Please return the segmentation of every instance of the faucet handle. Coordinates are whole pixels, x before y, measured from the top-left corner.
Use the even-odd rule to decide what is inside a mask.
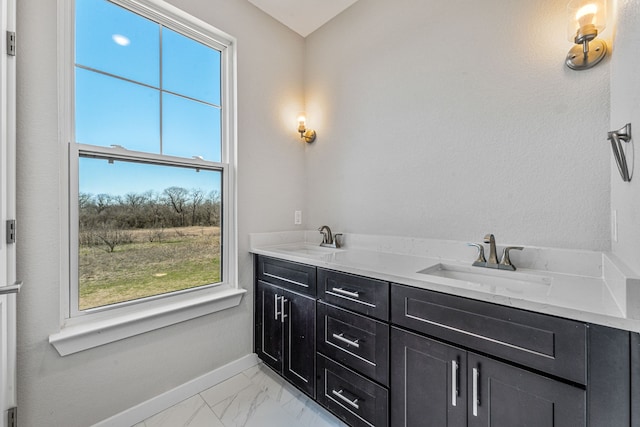
[[[476,243],[467,243],[468,246],[476,247],[478,250],[478,256],[476,260],[474,261],[473,266],[486,266],[486,259],[484,253],[484,247],[482,244]]]
[[[336,233],[333,235],[334,243],[336,248],[340,248],[342,245],[342,238],[343,234],[341,233]]]
[[[516,267],[512,264],[509,256],[509,252],[512,250],[523,250],[524,248],[520,246],[509,246],[504,248],[502,258],[499,265],[499,269],[504,269],[514,271],[516,270]]]

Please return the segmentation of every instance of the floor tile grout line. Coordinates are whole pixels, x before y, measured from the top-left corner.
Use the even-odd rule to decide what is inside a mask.
[[[215,420],[225,427],[236,427],[238,423],[238,414],[225,422],[225,415],[231,408],[238,398],[245,398],[238,396],[251,387],[255,387],[257,393],[252,397],[249,408],[245,409],[243,426],[251,421],[256,412],[257,408],[265,404],[274,405],[280,409],[282,413],[289,417],[297,423],[301,423],[305,417],[312,417],[313,425],[319,427],[346,427],[337,419],[327,418],[326,414],[331,414],[295,387],[290,386],[287,382],[274,373],[266,365],[258,364],[237,374],[242,376],[249,383],[237,390],[233,388],[230,394],[223,388],[213,393],[211,397],[225,396],[217,402],[210,404],[205,397],[206,392],[234,378],[234,376],[213,386],[185,400],[191,399],[197,395],[202,404],[185,421],[185,425],[189,425],[205,407],[209,409]],[[148,427],[146,422],[151,418],[164,412],[168,413],[179,405],[179,403],[138,423],[133,427]],[[226,402],[222,412],[219,416],[213,408]],[[292,410],[296,405],[300,405],[299,409]]]

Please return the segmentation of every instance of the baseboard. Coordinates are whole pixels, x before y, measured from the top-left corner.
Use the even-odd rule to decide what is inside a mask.
[[[241,372],[257,364],[258,360],[256,353],[245,356],[164,393],[135,406],[100,422],[92,427],[113,427],[132,426],[162,411],[236,375]]]

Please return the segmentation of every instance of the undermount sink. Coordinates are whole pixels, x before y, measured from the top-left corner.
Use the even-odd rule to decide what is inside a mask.
[[[321,257],[344,251],[341,249],[335,248],[325,247],[309,244],[297,244],[293,245],[281,246],[273,249],[288,253],[301,255],[315,257]]]
[[[465,283],[457,283],[460,285],[471,288],[476,288],[486,292],[497,293],[502,293],[522,295],[547,295],[550,290],[552,282],[552,278],[547,276],[470,266],[461,266],[449,264],[438,263],[428,268],[418,271],[417,273],[449,279]]]

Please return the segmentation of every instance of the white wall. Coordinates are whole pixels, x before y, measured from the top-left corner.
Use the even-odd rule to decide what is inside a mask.
[[[18,28],[20,40],[18,59],[18,221],[19,225],[18,276],[25,284],[18,304],[18,383],[21,426],[88,426],[252,352],[252,292],[246,295],[240,307],[62,358],[48,342],[48,336],[59,330],[59,269],[60,241],[57,135],[56,1],[20,0],[18,4]],[[304,200],[304,149],[295,132],[295,115],[303,105],[303,58],[304,40],[243,0],[171,0],[176,5],[238,38],[239,197],[240,285],[252,291],[252,268],[248,250],[248,232],[290,229],[294,212]]]
[[[572,72],[563,63],[571,44],[566,37],[566,0],[515,1],[511,0],[468,1],[368,0],[360,2],[307,38],[305,94],[310,127],[318,131],[318,141],[307,149],[307,206],[309,226],[327,224],[341,231],[479,241],[488,231],[496,234],[497,242],[601,250],[610,248],[609,198],[610,166],[606,135],[609,125],[609,59],[590,71]]]
[[[611,169],[611,208],[617,211],[618,233],[618,241],[613,241],[613,251],[640,275],[640,163],[638,159],[640,155],[640,80],[638,76],[640,61],[638,50],[640,43],[640,2],[631,0],[618,0],[618,18],[614,49],[611,64],[611,129],[617,129],[628,123],[632,123],[632,136],[635,135],[635,176],[629,184],[622,181],[617,168],[613,162]]]

